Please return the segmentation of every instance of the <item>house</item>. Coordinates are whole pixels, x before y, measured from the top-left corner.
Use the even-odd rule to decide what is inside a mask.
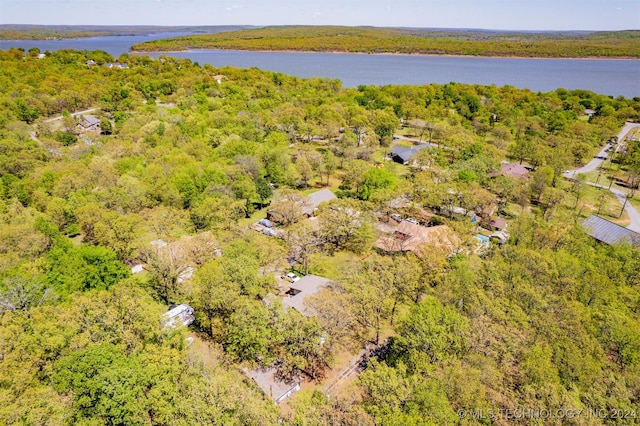
[[[100,131],[100,120],[96,117],[92,115],[83,115],[80,120],[79,125],[82,129],[82,131]]]
[[[315,192],[309,195],[308,198],[309,203],[303,207],[302,211],[305,215],[309,216],[313,216],[315,211],[319,205],[323,202],[327,202],[337,198],[330,190],[326,188]]]
[[[118,62],[113,63],[109,62],[111,63],[106,63],[105,66],[109,68],[124,69],[129,69],[129,66],[126,64],[122,64]]]
[[[504,176],[508,176],[516,178],[522,178],[527,176],[530,170],[522,165],[517,163],[513,163],[503,162],[500,167],[500,174]]]
[[[193,323],[194,319],[194,309],[186,304],[181,304],[173,307],[167,312],[163,315],[163,319],[165,323],[165,328],[176,328],[180,326],[187,326]]]
[[[508,240],[510,236],[504,232],[497,231],[499,232],[495,232],[489,236],[490,240],[491,241],[501,245],[505,244]]]
[[[489,228],[496,231],[503,231],[506,229],[507,225],[507,221],[501,218],[492,217],[489,222]]]
[[[596,112],[595,110],[591,109],[585,109],[584,112],[584,114],[588,116],[589,118],[593,116]]]
[[[90,67],[97,66],[97,63],[93,60],[88,60],[86,63],[87,66]]]
[[[442,225],[431,227],[427,227],[404,220],[398,226],[392,235],[382,236],[375,242],[375,247],[383,251],[389,252],[412,251],[418,256],[422,256],[422,247],[425,246],[437,247],[451,253],[455,252],[461,244],[461,242],[457,235],[447,225]]]
[[[315,192],[307,196],[297,193],[291,194],[278,200],[272,209],[267,212],[267,219],[278,224],[286,224],[294,222],[298,218],[302,215],[309,217],[314,216],[315,211],[321,203],[338,198],[327,188]]]
[[[305,306],[304,302],[306,298],[317,293],[331,282],[329,279],[314,275],[307,275],[290,284],[290,290],[286,293],[290,296],[283,300],[283,306],[294,308],[303,315],[308,317],[314,315],[313,310]]]
[[[632,231],[620,225],[614,223],[595,215],[591,215],[580,224],[584,228],[588,235],[595,239],[608,245],[624,243],[629,243],[636,247],[640,247],[640,233]]]
[[[222,80],[226,78],[226,76],[222,75],[216,75],[212,77],[217,83],[218,84],[222,84]]]
[[[144,270],[144,265],[140,264],[136,264],[131,267],[131,273],[134,274],[142,273]]]
[[[407,165],[412,158],[421,150],[425,148],[429,147],[429,144],[420,144],[420,145],[409,147],[407,147],[396,145],[391,149],[390,154],[391,159],[396,162],[402,164]]]
[[[273,399],[276,404],[278,404],[300,389],[300,381],[296,378],[286,378],[281,376],[275,366],[272,366],[268,368],[259,369],[248,371],[244,371],[258,386],[269,398]]]

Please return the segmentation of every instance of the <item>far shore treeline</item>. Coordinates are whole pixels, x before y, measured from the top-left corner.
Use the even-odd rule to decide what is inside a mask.
[[[327,26],[274,26],[259,28],[246,25],[228,26],[72,26],[10,25],[0,25],[0,40],[22,40],[69,39],[102,36],[121,36],[148,35],[162,33],[194,33],[186,36],[166,38],[133,45],[131,50],[142,52],[180,51],[190,49],[217,49],[363,53],[391,53],[406,54],[562,58],[640,58],[640,30],[608,31],[541,31],[537,32],[467,29],[396,28]]]
[[[604,57],[609,58],[640,58],[640,31],[635,30],[608,32],[520,32],[465,30],[403,29],[365,27],[315,26],[280,26],[211,34],[201,34],[156,40],[131,46],[133,51],[151,52],[160,51],[177,51],[191,49],[218,49],[363,53],[389,53],[414,54],[493,56],[568,58]]]

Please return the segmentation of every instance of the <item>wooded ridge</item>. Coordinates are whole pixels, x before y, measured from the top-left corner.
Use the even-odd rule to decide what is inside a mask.
[[[454,55],[521,57],[576,58],[597,57],[620,58],[640,58],[640,31],[592,32],[542,32],[536,33],[499,31],[407,29],[363,27],[317,26],[281,26],[237,31],[224,33],[195,35],[164,39],[133,45],[131,50],[140,52],[177,51],[191,49],[219,49],[327,52]]]

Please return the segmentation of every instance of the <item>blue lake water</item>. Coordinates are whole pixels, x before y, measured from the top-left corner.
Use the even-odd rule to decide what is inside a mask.
[[[494,84],[498,86],[508,85],[539,91],[551,91],[558,88],[591,90],[597,93],[615,96],[635,97],[640,96],[640,60],[487,58],[479,57],[345,54],[286,52],[261,52],[210,50],[195,50],[162,54],[187,59],[200,63],[216,66],[254,67],[302,77],[327,77],[341,80],[344,86],[401,84],[414,85],[455,82],[486,85]],[[116,57],[127,52],[132,44],[164,37],[183,35],[175,33],[145,36],[117,36],[67,40],[35,41],[0,41],[0,48],[21,47],[27,50],[32,47],[53,51],[58,49],[103,50]],[[161,54],[152,54],[155,58]]]

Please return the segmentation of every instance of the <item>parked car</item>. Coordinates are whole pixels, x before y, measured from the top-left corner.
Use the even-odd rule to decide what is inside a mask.
[[[276,230],[269,228],[264,228],[263,231],[264,234],[270,236],[277,236],[277,234]]]
[[[296,281],[300,280],[300,276],[299,278],[295,273],[290,272],[283,276],[282,278],[292,283],[296,282]]]
[[[413,218],[408,218],[404,220],[408,221],[407,222],[417,225],[419,225],[419,224],[418,220],[417,220]]]
[[[268,228],[272,228],[273,226],[273,222],[265,218],[258,220],[258,222],[259,224],[264,226]]]

